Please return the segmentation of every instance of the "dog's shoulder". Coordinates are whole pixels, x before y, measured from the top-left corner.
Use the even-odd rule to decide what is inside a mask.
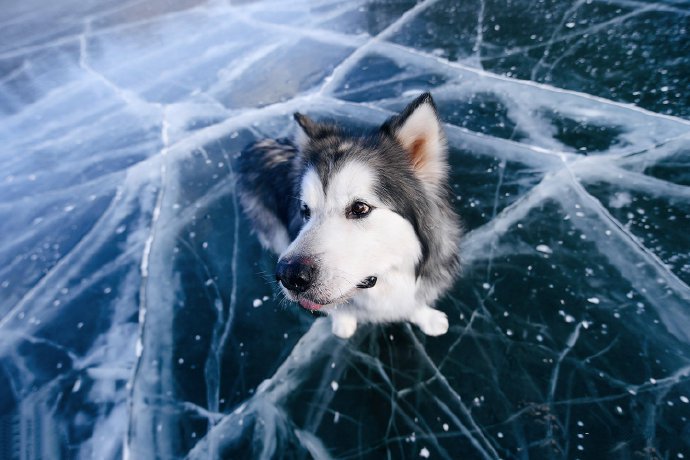
[[[288,167],[298,152],[297,148],[293,142],[288,139],[280,138],[282,139],[265,139],[252,143],[240,152],[236,162],[239,173],[248,178],[256,178],[265,171],[275,172]]]
[[[235,158],[234,165],[236,176],[236,189],[241,203],[257,232],[262,243],[277,252],[281,251],[294,236],[294,217],[299,204],[297,187],[298,173],[295,168],[295,159],[299,153],[295,144],[287,139],[264,139],[249,145]]]

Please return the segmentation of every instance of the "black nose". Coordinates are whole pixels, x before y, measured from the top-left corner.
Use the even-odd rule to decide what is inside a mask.
[[[288,259],[279,261],[276,268],[276,279],[282,283],[288,290],[300,293],[305,291],[311,286],[314,279],[315,267],[301,259]]]

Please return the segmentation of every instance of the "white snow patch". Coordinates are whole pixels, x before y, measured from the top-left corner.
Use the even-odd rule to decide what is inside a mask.
[[[548,254],[552,254],[554,252],[553,251],[549,246],[544,244],[541,244],[536,246],[536,250],[542,253]]]
[[[630,204],[632,201],[631,195],[626,192],[618,192],[611,197],[609,201],[609,206],[615,209],[619,209]]]

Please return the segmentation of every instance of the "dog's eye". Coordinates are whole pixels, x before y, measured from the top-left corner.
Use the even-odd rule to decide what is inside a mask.
[[[310,209],[306,204],[307,203],[303,203],[302,202],[300,211],[303,219],[306,221],[307,220],[309,220],[311,214]]]
[[[367,216],[371,211],[371,207],[366,203],[359,201],[355,201],[351,206],[347,214],[347,218],[361,218]]]

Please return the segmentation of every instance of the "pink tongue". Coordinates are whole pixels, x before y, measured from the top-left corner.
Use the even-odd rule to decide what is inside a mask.
[[[300,305],[304,308],[310,310],[319,310],[322,306],[306,299],[303,298],[299,300]]]

